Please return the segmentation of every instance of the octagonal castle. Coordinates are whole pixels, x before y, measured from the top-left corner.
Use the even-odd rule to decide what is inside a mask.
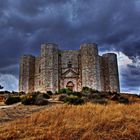
[[[116,54],[112,53],[108,53],[101,56],[99,56],[98,51],[97,44],[93,43],[87,43],[83,44],[80,46],[80,50],[59,50],[58,46],[56,44],[48,43],[46,44],[42,44],[41,47],[41,55],[37,57],[30,55],[25,55],[21,57],[20,64],[19,92],[23,92],[30,93],[36,91],[44,92],[49,91],[55,92],[63,88],[68,88],[74,91],[81,91],[83,87],[88,87],[99,91],[103,91],[120,92],[119,81],[118,71],[117,58]]]

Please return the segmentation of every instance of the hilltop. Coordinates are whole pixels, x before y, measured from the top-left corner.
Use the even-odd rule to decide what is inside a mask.
[[[58,105],[48,108],[43,109],[36,113],[34,113],[30,116],[21,118],[15,120],[4,124],[0,126],[0,139],[3,140],[12,139],[29,140],[27,139],[34,140],[38,139],[41,140],[69,140],[79,140],[77,139],[86,140],[109,140],[113,139],[116,140],[121,139],[134,140],[139,140],[140,134],[140,104],[133,104],[129,105],[117,104],[104,105],[94,104],[89,103],[87,104],[75,106],[73,105]]]

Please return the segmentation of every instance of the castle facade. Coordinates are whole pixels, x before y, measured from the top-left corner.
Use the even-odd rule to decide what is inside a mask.
[[[22,56],[20,61],[19,92],[24,91],[22,92],[30,93],[36,91],[44,92],[49,91],[55,92],[63,88],[68,88],[74,91],[81,91],[83,86],[84,87],[88,87],[99,91],[103,91],[120,92],[119,80],[118,71],[117,59],[117,55],[113,53],[108,53],[101,56],[98,53],[98,51],[97,44],[93,43],[86,43],[81,45],[79,50],[59,50],[58,46],[56,44],[48,43],[46,44],[42,44],[41,47],[41,55],[37,57],[30,55],[26,55]]]

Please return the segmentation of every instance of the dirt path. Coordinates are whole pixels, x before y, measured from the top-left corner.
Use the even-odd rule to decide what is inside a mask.
[[[0,109],[11,108],[11,107],[15,107],[21,104],[21,103],[22,102],[11,105],[4,105],[0,106]]]
[[[26,106],[19,104],[13,104],[15,105],[5,106],[1,107],[0,110],[0,125],[7,122],[15,120],[19,118],[22,118],[31,116],[33,113],[38,112],[42,110],[52,106],[53,105],[39,106]]]

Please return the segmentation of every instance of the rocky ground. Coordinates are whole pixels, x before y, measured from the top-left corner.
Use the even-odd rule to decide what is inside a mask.
[[[43,106],[30,106],[32,105],[28,106],[22,105],[18,103],[19,104],[16,104],[8,106],[0,106],[0,125],[10,121],[13,121],[17,119],[26,118],[31,117],[31,116],[33,113],[41,111],[47,108],[52,106],[52,104]]]

